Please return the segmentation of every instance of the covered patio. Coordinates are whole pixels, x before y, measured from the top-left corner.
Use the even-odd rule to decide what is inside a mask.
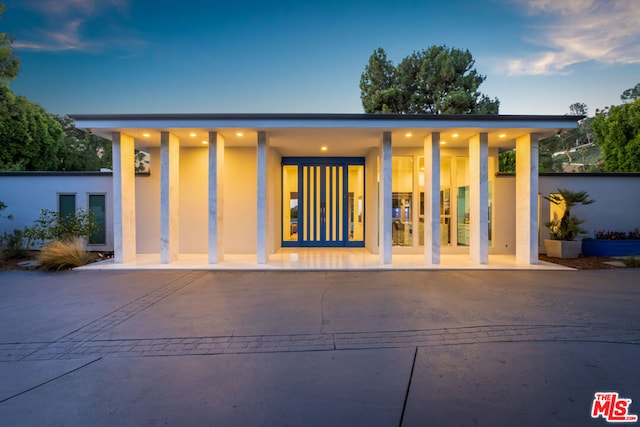
[[[575,126],[579,116],[531,116],[335,114],[139,114],[135,115],[73,115],[76,125],[113,140],[113,184],[114,264],[123,265],[228,268],[239,267],[321,269],[396,268],[511,268],[538,265],[539,225],[538,140]],[[516,172],[514,181],[497,180],[499,150],[516,148]],[[152,164],[148,177],[135,177],[134,150],[148,150]],[[285,173],[285,167],[295,168],[292,173]]]

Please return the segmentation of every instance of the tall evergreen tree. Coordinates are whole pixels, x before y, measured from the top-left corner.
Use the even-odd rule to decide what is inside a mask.
[[[396,66],[388,59],[384,50],[379,47],[372,55],[360,79],[361,99],[365,113],[448,114],[498,114],[499,102],[498,98],[492,99],[477,90],[486,78],[474,69],[475,61],[469,51],[443,46],[432,46],[427,49],[412,54],[406,57]]]

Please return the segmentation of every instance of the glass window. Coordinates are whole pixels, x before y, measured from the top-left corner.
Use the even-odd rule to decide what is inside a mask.
[[[71,217],[75,216],[76,202],[76,198],[75,194],[58,194],[58,213],[60,218]]]
[[[469,177],[469,161],[468,157],[459,157],[456,159],[457,181],[456,179],[457,187],[456,191],[457,209],[456,215],[457,225],[457,242],[458,246],[469,246],[470,242],[470,193],[468,175]]]
[[[283,204],[282,208],[283,228],[283,241],[298,241],[298,169],[298,165],[286,165],[282,167],[283,173]]]
[[[451,169],[450,165],[451,161],[451,157],[441,157],[440,162],[440,245],[449,245],[451,241],[450,235],[451,213],[450,183],[451,179],[450,177]],[[420,220],[419,241],[419,246],[424,246],[424,203],[425,199],[424,176],[424,157],[418,157],[419,173],[419,187],[420,197],[419,216]]]
[[[392,237],[393,245],[398,246],[413,246],[413,240],[412,205],[414,176],[413,169],[413,157],[407,156],[402,157],[398,156],[392,156]]]
[[[364,165],[350,165],[348,168],[348,208],[349,230],[349,241],[364,241]]]
[[[106,216],[105,195],[89,195],[89,212],[93,214],[96,227],[95,231],[89,236],[89,244],[99,244],[103,245],[106,244]]]

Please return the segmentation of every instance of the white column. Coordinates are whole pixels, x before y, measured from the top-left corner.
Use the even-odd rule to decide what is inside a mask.
[[[267,137],[265,131],[259,131],[257,141],[257,264],[266,264],[267,260],[266,228],[267,226]]]
[[[224,151],[225,145],[224,138],[216,132],[209,132],[208,161],[209,159],[208,187],[208,263],[213,264],[223,261],[224,257],[223,234],[224,170]]]
[[[391,132],[383,132],[380,148],[380,179],[379,214],[380,260],[382,264],[392,264],[392,136]]]
[[[163,265],[178,260],[179,246],[179,146],[179,141],[177,137],[168,132],[161,132],[161,145],[160,149],[161,163],[160,167],[161,171],[160,184],[161,189],[160,206],[160,261]]]
[[[488,264],[488,133],[481,133],[472,137],[469,141],[469,171],[470,193],[470,257],[472,261],[478,264]]]
[[[134,143],[133,137],[117,132],[112,132],[113,186],[113,201],[114,257],[114,263],[123,263],[135,260],[136,256],[135,176]]]
[[[424,187],[425,191],[424,204],[424,249],[425,263],[430,264],[440,264],[440,132],[434,132],[424,138]]]
[[[516,264],[538,264],[538,142],[539,136],[534,133],[516,138]]]

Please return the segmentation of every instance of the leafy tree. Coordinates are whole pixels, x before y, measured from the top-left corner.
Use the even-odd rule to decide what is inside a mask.
[[[597,142],[602,149],[604,160],[604,170],[612,172],[640,172],[640,97],[632,102],[612,107],[596,115],[593,124],[593,128]]]
[[[579,121],[577,127],[568,130],[540,141],[539,162],[541,172],[564,172],[562,156],[556,158],[552,154],[560,152],[564,153],[569,162],[582,162],[582,171],[598,171],[598,165],[588,165],[586,161],[587,148],[593,145],[595,140],[592,128],[593,117],[585,117]],[[588,112],[588,106],[584,103],[577,102],[569,106],[569,114],[576,116],[587,116]]]
[[[76,128],[72,119],[67,116],[56,115],[54,118],[61,126],[64,132],[64,138],[60,155],[60,169],[72,171],[97,171],[103,168],[111,168],[112,160],[112,148],[111,141],[80,129]]]
[[[477,90],[486,78],[474,69],[475,61],[469,51],[443,46],[432,46],[427,49],[416,52],[406,57],[396,66],[388,59],[384,50],[380,47],[371,55],[369,62],[361,76],[360,84],[362,105],[366,113],[445,114],[497,114],[499,109],[499,100],[490,98]]]
[[[18,75],[20,67],[20,62],[14,51],[12,46],[13,38],[6,33],[0,33],[0,82],[4,83],[8,83],[14,80]],[[5,11],[5,5],[0,3],[0,20]]]
[[[621,100],[626,101],[634,101],[640,98],[640,83],[638,83],[632,88],[625,90],[621,95]]]
[[[31,103],[24,97],[14,95],[5,83],[0,83],[0,170],[60,170],[59,155],[62,149],[61,143],[63,132],[60,124],[49,115],[41,106]]]

